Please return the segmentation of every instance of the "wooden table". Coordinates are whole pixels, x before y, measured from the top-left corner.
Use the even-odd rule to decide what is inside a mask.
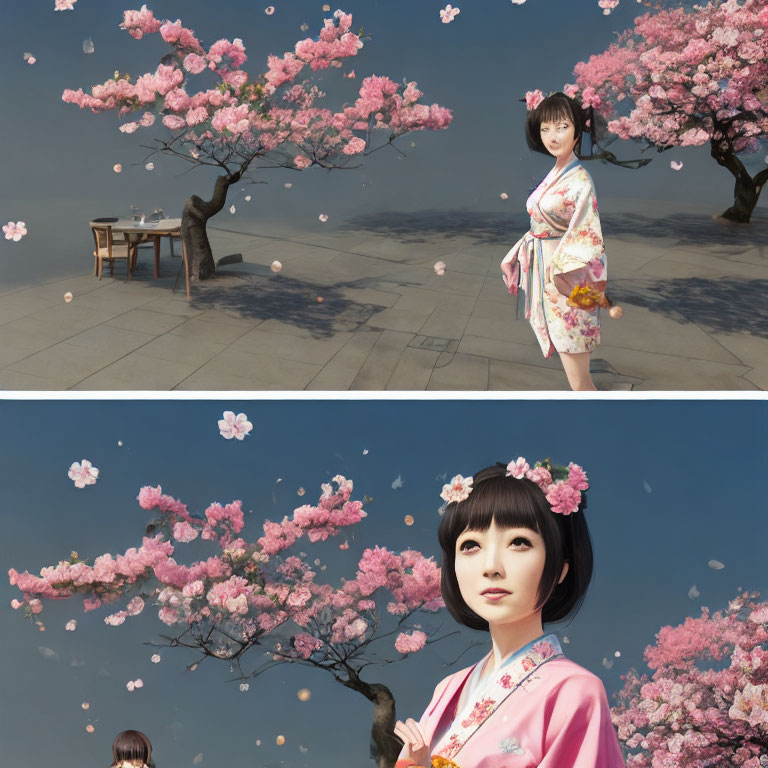
[[[113,232],[125,233],[128,239],[136,246],[140,242],[152,239],[154,243],[154,278],[158,279],[159,275],[160,241],[163,236],[180,237],[181,219],[176,219],[164,219],[155,223],[141,225],[137,222],[130,219],[119,219],[110,225]],[[133,238],[134,235],[139,235],[142,237]]]

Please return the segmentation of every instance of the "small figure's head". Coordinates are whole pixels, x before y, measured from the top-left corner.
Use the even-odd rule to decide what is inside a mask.
[[[451,615],[459,622],[473,629],[489,630],[491,624],[500,625],[523,621],[538,614],[542,623],[559,621],[576,612],[582,603],[592,575],[593,551],[585,517],[586,495],[582,490],[578,511],[568,515],[555,513],[540,486],[526,477],[519,479],[506,475],[507,465],[498,463],[479,472],[474,476],[472,490],[465,499],[448,504],[439,525],[438,538],[442,550],[441,579],[442,597]],[[501,597],[483,593],[490,589],[503,590]]]
[[[113,759],[112,766],[117,766],[125,762],[140,767],[144,765],[151,766],[152,745],[146,735],[136,730],[127,730],[118,734],[113,743]]]
[[[528,111],[525,126],[527,144],[532,151],[550,155],[560,158],[567,158],[575,148],[578,154],[581,150],[581,140],[586,127],[587,113],[575,100],[561,92],[556,92],[542,101],[535,109]]]

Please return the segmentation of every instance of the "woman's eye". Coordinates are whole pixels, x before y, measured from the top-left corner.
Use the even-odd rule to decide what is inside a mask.
[[[477,546],[477,543],[473,540],[465,540],[460,546],[460,551],[466,551]]]
[[[511,544],[517,546],[522,546],[531,547],[531,542],[527,538],[523,537],[516,537],[512,540]]]

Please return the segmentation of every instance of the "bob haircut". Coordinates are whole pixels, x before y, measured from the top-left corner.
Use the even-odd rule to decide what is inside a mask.
[[[151,766],[152,745],[146,735],[139,731],[135,730],[127,730],[118,734],[114,741],[112,749],[113,753],[113,759],[112,766],[116,766],[123,761],[128,761]]]
[[[583,491],[578,511],[570,515],[557,514],[552,511],[544,493],[537,484],[527,478],[519,479],[506,476],[506,465],[498,463],[480,471],[474,476],[473,489],[466,500],[449,503],[439,524],[438,537],[442,550],[441,585],[442,597],[451,615],[460,623],[473,629],[489,631],[489,623],[471,610],[462,597],[455,571],[455,546],[458,538],[466,529],[486,531],[494,520],[499,527],[526,527],[542,535],[546,550],[545,564],[539,588],[536,608],[542,608],[542,623],[558,622],[579,610],[593,572],[593,551],[585,516],[586,496]],[[565,561],[570,564],[562,583],[557,583]]]
[[[542,122],[553,122],[559,119],[566,118],[571,121],[574,127],[574,136],[577,140],[574,150],[578,155],[581,150],[581,140],[586,127],[587,113],[575,100],[560,92],[556,92],[542,101],[535,109],[528,111],[525,126],[526,140],[529,148],[533,151],[546,155],[550,155],[541,138],[540,130]]]

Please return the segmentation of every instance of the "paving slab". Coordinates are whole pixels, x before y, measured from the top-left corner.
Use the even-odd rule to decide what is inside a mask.
[[[526,225],[521,218],[502,223],[473,213],[428,212],[383,221],[381,216],[359,217],[347,226],[300,230],[287,221],[250,222],[239,228],[208,228],[215,257],[240,252],[244,262],[221,267],[213,280],[193,284],[191,301],[185,297],[179,258],[161,257],[161,279],[153,280],[150,255],[144,252],[134,280],[105,277],[99,281],[88,272],[0,291],[0,388],[41,389],[331,390],[566,390],[567,384],[558,356],[545,360],[527,320],[516,320],[515,300],[504,288],[498,264]],[[768,222],[757,217],[754,227],[728,227],[691,210],[679,216],[654,201],[633,210],[614,205],[604,217],[612,297],[625,309],[622,320],[604,319],[592,377],[600,390],[755,390],[768,386]],[[447,263],[446,273],[439,277],[432,268],[438,259]],[[280,274],[270,272],[274,258],[284,263]],[[64,302],[66,291],[74,293],[74,301]]]

